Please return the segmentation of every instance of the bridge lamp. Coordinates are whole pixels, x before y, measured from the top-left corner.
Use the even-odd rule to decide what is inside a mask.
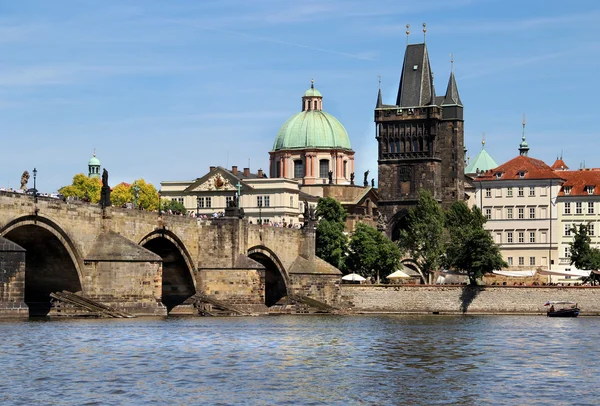
[[[34,166],[33,172],[34,184],[34,189],[33,193],[34,197],[34,200],[37,204],[37,193],[36,182],[37,170]]]

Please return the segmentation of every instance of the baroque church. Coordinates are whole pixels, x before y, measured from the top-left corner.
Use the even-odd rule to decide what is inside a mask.
[[[446,208],[456,201],[465,199],[465,159],[463,108],[452,67],[445,94],[440,96],[436,94],[427,48],[425,43],[407,45],[402,68],[396,102],[392,105],[383,104],[380,88],[373,117],[376,124],[376,139],[378,143],[378,209],[384,221],[386,234],[394,240],[398,239],[398,234],[408,210],[417,203],[419,191],[425,189]]]

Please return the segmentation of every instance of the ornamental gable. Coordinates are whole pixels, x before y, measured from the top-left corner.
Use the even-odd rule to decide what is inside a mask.
[[[237,190],[230,180],[221,173],[217,173],[208,177],[204,182],[199,184],[189,191],[235,191]]]

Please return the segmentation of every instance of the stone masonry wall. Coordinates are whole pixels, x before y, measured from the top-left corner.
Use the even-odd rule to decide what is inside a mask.
[[[235,305],[264,305],[265,301],[264,293],[265,285],[265,279],[264,270],[251,269],[247,270],[217,269],[212,270],[208,269],[202,269],[197,276],[197,284],[199,293],[207,295],[219,300]]]
[[[339,275],[302,274],[293,274],[289,276],[291,281],[290,291],[296,294],[311,298],[335,307],[340,306],[340,285],[341,279]]]
[[[24,317],[28,317],[28,308],[24,301],[25,287],[25,251],[19,252],[4,252],[0,251],[0,318]]]
[[[517,286],[474,288],[470,288],[463,286],[393,286],[371,285],[342,285],[342,300],[352,311],[364,312],[429,313],[433,312],[446,313],[462,313],[465,306],[467,314],[500,314],[504,313],[531,314],[545,313],[547,308],[543,306],[548,300],[572,301],[577,302],[582,310],[582,315],[600,315],[600,287],[525,287]]]

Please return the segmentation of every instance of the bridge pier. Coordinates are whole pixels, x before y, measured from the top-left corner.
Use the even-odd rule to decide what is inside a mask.
[[[27,318],[29,314],[29,310],[24,300],[25,290],[25,261],[26,251],[22,247],[4,238],[0,237],[0,318]]]

